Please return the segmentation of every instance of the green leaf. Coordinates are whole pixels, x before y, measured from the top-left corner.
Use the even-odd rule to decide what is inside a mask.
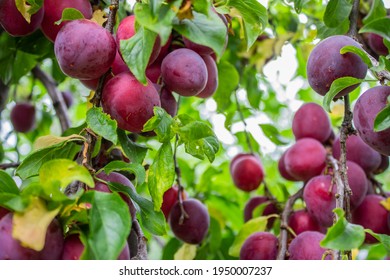
[[[360,84],[363,80],[352,77],[342,77],[333,81],[333,82],[329,90],[326,94],[323,101],[323,107],[324,107],[326,111],[330,112],[331,111],[330,106],[330,104],[336,95],[344,89],[357,84]]]
[[[0,193],[17,194],[15,195],[19,194],[20,191],[15,182],[9,174],[2,170],[0,170]]]
[[[162,212],[154,210],[154,204],[149,200],[143,197],[138,194],[131,188],[122,185],[117,183],[108,182],[108,185],[112,191],[118,191],[127,194],[132,200],[140,213],[141,217],[142,225],[152,234],[160,236],[166,234],[166,223],[165,218]]]
[[[240,81],[240,83],[246,90],[249,103],[253,108],[259,108],[262,97],[262,92],[259,88],[258,83],[259,85],[259,82],[257,78],[257,73],[256,68],[248,66],[249,67],[245,67],[245,69]]]
[[[243,225],[236,237],[232,245],[229,249],[229,255],[236,257],[239,257],[241,248],[246,239],[252,234],[256,232],[260,232],[265,230],[266,228],[267,222],[270,217],[277,216],[275,215],[272,215],[268,216],[263,216],[249,220],[248,222]]]
[[[390,18],[386,17],[384,17],[371,21],[362,27],[359,31],[359,33],[364,33],[369,32],[377,34],[390,41],[390,29],[387,27],[390,26]]]
[[[368,229],[363,230],[372,236],[380,242],[385,247],[388,252],[389,254],[390,252],[390,236],[385,234],[380,234],[374,233],[372,230]]]
[[[326,8],[323,19],[325,24],[329,27],[333,28],[338,26],[339,25],[347,19],[348,19],[350,13],[352,9],[352,5],[351,1],[347,0],[330,0],[327,5]]]
[[[190,244],[186,243],[184,243],[174,255],[174,260],[192,260],[195,258],[197,249],[197,245]]]
[[[143,161],[146,155],[148,149],[146,146],[136,143],[129,139],[124,130],[118,129],[117,132],[120,144],[126,157],[132,162],[141,164]]]
[[[89,232],[87,238],[87,244],[86,249],[82,257],[87,258],[101,260],[113,260],[117,259],[124,247],[131,228],[131,219],[127,204],[123,200],[117,193],[109,193],[90,191],[83,196],[85,201],[90,203],[92,206],[89,215]]]
[[[134,13],[136,17],[138,23],[145,28],[159,34],[161,41],[161,45],[164,45],[167,41],[172,31],[172,19],[176,16],[175,9],[171,8],[173,7],[180,8],[180,1],[175,1],[169,5],[149,5],[142,3],[137,3],[134,8]]]
[[[175,170],[173,158],[173,154],[172,147],[170,142],[164,142],[161,146],[156,155],[152,164],[149,169],[148,178],[148,187],[154,204],[154,208],[156,211],[160,210],[162,204],[162,200],[164,192],[169,189],[172,185],[174,181],[175,175]]]
[[[208,15],[208,14],[210,10],[210,6],[211,4],[209,0],[192,0],[192,3],[194,11],[204,14]]]
[[[45,162],[39,170],[39,178],[43,188],[50,189],[54,187],[64,191],[67,186],[74,181],[79,181],[84,183],[90,187],[94,187],[94,181],[88,170],[83,166],[79,165],[75,162],[71,160],[67,159],[56,159]]]
[[[11,210],[14,212],[22,212],[28,207],[29,203],[30,197],[25,197],[18,194],[8,193],[0,193],[0,204],[1,206]]]
[[[232,7],[236,9],[243,20],[242,30],[245,36],[247,49],[251,47],[258,37],[264,30],[268,23],[268,14],[266,8],[262,5],[256,0],[248,0],[244,1],[240,0],[230,0],[228,4]]]
[[[331,249],[340,250],[351,250],[359,247],[364,243],[365,237],[364,229],[361,225],[352,224],[347,221],[343,209],[337,208],[332,211],[336,213],[339,218],[337,222],[327,230],[326,236],[324,238],[320,243],[322,247]]]
[[[118,142],[118,137],[116,132],[117,130],[117,123],[116,121],[111,119],[109,115],[103,112],[102,108],[92,107],[94,108],[89,109],[86,116],[86,121],[89,127],[97,134],[110,141],[115,144]]]
[[[217,64],[218,72],[218,81],[219,79],[218,87],[213,97],[217,103],[219,112],[224,112],[226,108],[230,107],[231,101],[231,96],[233,91],[235,91],[239,83],[240,77],[238,72],[236,68],[226,60],[222,60]]]
[[[107,174],[108,174],[114,171],[127,171],[135,175],[136,180],[136,184],[134,185],[141,185],[145,182],[146,174],[145,169],[141,164],[135,163],[129,163],[122,161],[113,161],[109,163],[103,168],[98,172],[99,174],[102,170],[103,171]]]
[[[374,123],[374,131],[377,132],[383,131],[389,128],[390,128],[390,104],[387,104],[385,108],[380,111],[375,118]]]
[[[79,152],[80,146],[73,143],[71,139],[54,145],[46,148],[40,149],[28,155],[25,159],[16,170],[16,174],[24,180],[30,177],[38,175],[39,170],[44,163],[53,159],[65,158],[68,159],[73,159],[75,155]]]
[[[262,130],[266,137],[270,139],[271,141],[277,145],[286,145],[290,143],[290,140],[285,138],[281,135],[276,127],[271,124],[262,124],[258,125],[260,126]]]
[[[317,26],[318,34],[318,38],[323,39],[324,39],[333,35],[342,35],[346,33],[348,31],[349,27],[350,24],[349,19],[347,19],[344,21],[339,25],[333,28],[327,27],[322,21],[318,21]]]
[[[217,56],[217,57],[221,57],[225,47],[224,48],[227,33],[227,29],[221,18],[214,12],[210,12],[208,16],[197,12],[193,11],[193,19],[184,19],[180,21],[176,18],[174,22],[173,28],[181,34],[191,41],[201,45],[207,46],[213,49]]]
[[[379,56],[379,64],[376,66],[371,67],[370,70],[374,71],[375,72],[379,72],[384,70],[386,71],[390,71],[390,60],[389,60],[384,56]]]
[[[149,61],[157,35],[157,34],[145,28],[141,27],[137,31],[135,35],[129,39],[125,40],[120,40],[120,50],[123,58],[125,62],[129,67],[131,71],[137,79],[140,82],[145,85],[147,84],[147,79],[145,73],[146,68],[149,62]]]
[[[61,19],[55,22],[56,25],[60,25],[63,21],[75,20],[80,19],[84,19],[84,15],[78,10],[73,8],[65,8],[62,13],[62,15]]]
[[[363,19],[363,23],[366,24],[367,24],[372,21],[379,18],[387,16],[386,15],[386,9],[382,0],[373,0],[371,6],[370,10],[366,17]]]
[[[145,123],[143,130],[145,132],[154,130],[156,133],[160,142],[166,142],[170,140],[174,135],[173,130],[172,132],[171,126],[173,123],[173,119],[163,108],[156,106],[155,106],[153,110],[154,112],[154,116]]]
[[[12,74],[11,83],[16,84],[17,84],[20,79],[28,73],[36,66],[38,57],[21,51],[17,51],[16,54],[15,58],[13,62]]]
[[[37,150],[49,147],[58,144],[65,142],[73,141],[75,142],[79,141],[81,142],[85,142],[86,140],[83,136],[76,134],[72,134],[70,135],[61,137],[53,135],[47,135],[39,137],[34,143],[34,150]]]
[[[364,63],[368,65],[368,67],[372,67],[372,63],[367,53],[362,49],[358,47],[354,46],[344,46],[344,47],[340,49],[340,54],[344,54],[348,52],[349,52],[353,53],[357,55],[362,59]]]

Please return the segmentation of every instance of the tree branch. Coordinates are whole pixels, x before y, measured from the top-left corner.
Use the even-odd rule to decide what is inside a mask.
[[[130,259],[135,260],[146,260],[148,259],[147,248],[147,239],[144,235],[142,230],[138,222],[138,220],[134,219],[132,223],[132,228],[137,236],[137,255]]]
[[[20,164],[20,162],[16,162],[14,163],[6,163],[0,164],[0,169],[3,170],[10,168],[17,168]]]
[[[33,76],[40,80],[47,90],[49,95],[52,100],[53,106],[56,112],[56,114],[60,122],[62,132],[68,129],[71,125],[69,117],[67,113],[67,108],[64,100],[62,94],[58,90],[55,82],[52,77],[43,71],[37,66],[32,69]]]
[[[291,213],[292,212],[295,201],[302,197],[304,189],[305,186],[304,186],[294,194],[288,198],[281,216],[281,223],[280,227],[281,229],[279,237],[279,249],[277,257],[277,260],[284,260],[286,256],[287,251],[288,231],[288,220]]]
[[[360,0],[354,0],[353,3],[352,9],[349,17],[350,21],[350,26],[347,35],[356,39],[357,35],[357,25],[358,21],[359,13]]]

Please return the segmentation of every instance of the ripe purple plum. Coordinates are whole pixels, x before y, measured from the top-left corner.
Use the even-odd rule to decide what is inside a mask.
[[[177,93],[183,96],[193,96],[199,94],[206,86],[208,78],[207,67],[202,57],[190,49],[182,48],[173,51],[166,56],[162,62],[161,71],[162,78],[168,89]]]
[[[158,83],[161,76],[161,62],[157,62],[159,61],[155,62],[146,68],[145,74],[147,78],[151,81],[156,84]]]
[[[64,21],[58,25],[54,23],[58,21],[62,18],[62,14],[65,8],[71,8],[76,9],[87,19],[92,19],[92,6],[88,0],[60,0],[62,1],[54,0],[44,0],[44,14],[43,19],[41,25],[41,29],[44,34],[50,41],[54,42],[59,31],[69,21]]]
[[[95,91],[97,90],[100,78],[99,76],[99,78],[87,80],[80,80],[81,83],[86,87],[91,90]],[[112,78],[114,77],[111,73],[107,75],[105,81],[103,83],[103,88],[107,82]]]
[[[278,211],[274,203],[264,196],[255,196],[251,198],[247,201],[247,202],[244,209],[244,221],[246,222],[255,217],[253,216],[253,212],[256,208],[262,204],[267,204],[264,209],[262,213],[262,216],[267,216],[272,214],[276,214],[279,212]],[[275,218],[270,218],[267,223],[267,229],[272,228]]]
[[[376,174],[380,174],[387,170],[389,166],[389,157],[384,155],[381,155],[381,162],[377,169],[372,173]]]
[[[374,131],[374,121],[378,113],[388,105],[388,98],[390,95],[390,86],[376,86],[366,91],[358,98],[353,111],[353,122],[362,140],[372,148],[381,154],[389,156],[390,154],[390,128],[377,132]]]
[[[130,70],[126,63],[124,61],[119,52],[117,50],[115,58],[112,65],[111,64],[112,73],[115,75],[117,75],[123,72],[130,72]]]
[[[116,172],[111,172],[108,176],[105,172],[100,172],[96,177],[107,182],[109,182],[121,184],[130,188],[135,192],[135,188],[131,181],[128,178],[121,174]],[[128,204],[129,209],[132,219],[135,219],[136,215],[136,209],[133,203],[129,197],[127,195],[120,193],[120,195],[124,201]],[[95,188],[91,189],[93,190],[103,192],[111,192],[111,191],[108,186],[104,183],[99,181],[96,181]]]
[[[298,235],[303,232],[308,231],[315,231],[320,232],[321,228],[318,223],[316,219],[311,215],[310,215],[306,209],[302,209],[300,210],[294,211],[290,216],[288,220],[288,224],[294,232],[297,236]]]
[[[142,85],[131,73],[124,72],[109,80],[103,89],[102,98],[102,106],[104,111],[117,121],[119,127],[125,130],[136,133],[142,132],[143,126],[154,114],[153,110],[154,106],[161,106],[160,98],[157,91],[151,82],[149,80],[146,86]]]
[[[244,191],[249,192],[254,190],[258,188],[264,179],[264,170],[262,164],[260,160],[257,156],[250,154],[240,154],[233,158],[230,165],[230,172],[235,186]]]
[[[307,75],[310,86],[319,94],[323,96],[328,92],[333,81],[342,77],[352,77],[360,79],[365,78],[367,71],[367,66],[359,56],[350,52],[344,54],[340,54],[340,49],[346,46],[353,46],[362,49],[358,43],[350,37],[342,35],[337,35],[326,38],[322,41],[314,48],[310,54],[307,65]],[[347,94],[357,87],[357,85],[344,89],[335,96],[338,98]]]
[[[369,46],[377,55],[381,55],[386,56],[389,54],[389,50],[388,49],[384,43],[384,38],[381,36],[374,33],[368,33],[367,38],[367,42]]]
[[[136,19],[134,15],[130,15],[121,20],[118,27],[116,35],[116,41],[118,46],[118,50],[120,47],[120,41],[129,39],[135,35],[136,34],[135,23]],[[149,65],[153,63],[156,59],[158,56],[161,49],[160,39],[161,38],[157,37],[149,60]]]
[[[323,108],[319,105],[315,103],[306,103],[300,107],[298,111],[295,113],[292,124],[292,130],[294,135],[296,139],[307,138],[313,138],[323,143],[328,139],[332,131],[329,117]]]
[[[287,149],[282,155],[278,162],[278,169],[281,176],[285,179],[289,181],[297,181],[299,180],[295,179],[292,175],[287,172],[285,164],[285,155],[287,151]]]
[[[65,238],[64,245],[64,246],[61,259],[64,260],[80,260],[80,258],[84,250],[84,245],[81,241],[78,234],[73,234]],[[124,248],[122,251],[119,256],[117,260],[130,260],[130,252],[128,244],[127,245],[127,241]]]
[[[13,213],[7,213],[0,221],[0,260],[55,260],[59,259],[62,253],[63,247],[63,235],[61,227],[58,221],[55,219],[52,221],[47,229],[44,248],[40,251],[36,251],[32,249],[28,248],[22,246],[20,242],[12,237],[13,223],[12,224],[13,217]]]
[[[314,231],[305,231],[295,237],[291,242],[288,249],[289,253],[289,260],[322,260],[323,256],[325,253],[326,249],[321,247],[320,244],[321,240],[326,236],[320,232]],[[328,260],[332,258],[328,255],[325,259]]]
[[[71,77],[83,80],[87,80],[96,79],[100,77],[109,70],[115,58],[116,52],[116,44],[114,39],[111,34],[107,30],[91,20],[83,19],[78,20],[74,20],[64,25],[57,35],[54,46],[55,55],[62,71],[67,75]]]
[[[12,36],[16,37],[25,36],[30,34],[37,30],[40,26],[43,19],[44,13],[44,8],[42,8],[37,12],[31,16],[31,20],[30,23],[25,19],[19,11],[16,6],[15,0],[0,0],[0,24],[4,29],[8,33]]]
[[[62,91],[61,93],[65,103],[66,107],[69,108],[73,105],[74,99],[72,93],[69,91]]]
[[[370,229],[374,232],[380,234],[390,234],[390,229],[388,223],[388,218],[389,212],[380,204],[385,198],[381,196],[373,194],[370,194],[365,197],[363,201],[352,213],[352,222],[360,225],[367,229]],[[378,242],[375,238],[368,234],[366,236],[365,243],[374,243]]]
[[[315,176],[320,174],[324,167],[325,167],[326,151],[322,144],[318,141],[314,139],[310,138],[304,138],[297,140],[297,142],[287,150],[284,160],[286,171],[298,180],[302,181],[306,181]]]
[[[163,201],[161,206],[161,210],[163,213],[166,219],[168,220],[169,214],[172,208],[178,200],[178,197],[179,189],[177,185],[174,185],[166,191],[165,192],[163,196]],[[183,191],[182,193],[182,200],[184,200],[186,199],[186,195]]]
[[[173,117],[176,116],[177,112],[178,106],[177,102],[171,91],[170,91],[165,87],[163,87],[160,92],[160,97],[161,107],[169,114]]]
[[[187,213],[188,217],[184,217],[183,221],[181,221],[182,211],[179,202],[175,203],[170,212],[168,220],[172,231],[177,238],[186,243],[193,244],[200,244],[204,239],[207,235],[210,223],[210,219],[208,211],[205,205],[198,200],[193,198],[183,201],[182,205],[185,212]]]
[[[320,226],[327,227],[331,226],[333,223],[333,214],[332,210],[335,208],[336,204],[335,197],[336,189],[336,185],[334,184],[330,175],[319,175],[309,180],[306,185],[304,191],[303,198],[306,204],[307,209],[311,216],[315,218]]]
[[[0,221],[1,219],[2,218],[7,214],[9,213],[9,210],[5,208],[1,207],[0,208]]]
[[[197,95],[195,96],[202,98],[206,98],[210,97],[214,94],[218,87],[218,71],[217,66],[213,58],[209,55],[203,55],[202,57],[206,65],[207,69],[208,77],[205,88]]]
[[[268,232],[257,232],[250,235],[245,241],[241,248],[240,253],[240,260],[276,260],[278,251],[278,241],[277,237],[273,234]]]
[[[352,161],[358,164],[367,174],[377,169],[380,164],[381,158],[380,154],[368,145],[357,135],[351,135],[347,138],[346,145],[346,154],[347,160]],[[334,141],[332,149],[333,157],[340,160],[340,140],[339,135]]]
[[[10,115],[10,119],[15,131],[25,133],[30,131],[34,128],[36,119],[35,116],[35,106],[32,104],[28,102],[20,102],[15,105],[12,109]]]

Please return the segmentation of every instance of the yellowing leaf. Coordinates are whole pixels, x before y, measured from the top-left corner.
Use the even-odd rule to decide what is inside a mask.
[[[105,12],[99,9],[99,10],[94,11],[93,15],[91,20],[95,22],[101,26],[103,26],[103,25],[107,20],[108,19]]]
[[[15,3],[18,10],[26,21],[29,23],[31,22],[31,14],[27,11],[29,11],[30,7],[26,2],[26,0],[16,0]]]
[[[60,208],[50,211],[47,210],[45,205],[43,201],[39,198],[33,198],[30,203],[30,204],[24,213],[15,213],[13,217],[13,228],[12,237],[20,241],[23,246],[33,249],[37,251],[41,251],[45,244],[45,240],[47,229],[50,224],[54,218],[59,212]]]
[[[52,135],[48,135],[40,137],[35,141],[34,146],[34,150],[38,150],[44,148],[63,142],[68,141],[78,141],[76,140],[83,141],[84,143],[85,139],[83,136],[75,134],[65,137],[60,137]]]
[[[387,210],[390,211],[390,197],[389,197],[385,199],[380,202],[383,207]]]
[[[330,115],[332,119],[338,119],[343,117],[344,115],[344,104],[338,103],[336,103],[332,108]]]
[[[197,249],[197,247],[198,246],[185,243],[174,255],[174,260],[192,260],[195,258]]]

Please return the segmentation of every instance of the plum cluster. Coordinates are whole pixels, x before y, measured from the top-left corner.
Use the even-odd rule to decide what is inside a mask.
[[[192,198],[188,198],[187,194],[183,191],[179,191],[179,187],[175,184],[164,193],[161,209],[170,226],[171,229],[175,237],[184,242],[190,244],[200,244],[207,236],[210,224],[210,217],[206,206],[202,202],[197,199]],[[181,197],[179,198],[179,193]]]

